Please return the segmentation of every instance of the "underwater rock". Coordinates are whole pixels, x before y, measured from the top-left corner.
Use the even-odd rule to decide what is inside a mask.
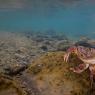
[[[48,50],[47,46],[41,46],[40,48],[44,51],[48,51]]]
[[[71,46],[72,46],[73,43],[67,40],[61,40],[63,41],[59,41],[56,43],[57,51],[65,51]]]
[[[5,72],[3,73],[11,76],[16,76],[16,75],[21,73],[22,72],[26,69],[27,69],[28,66],[23,64],[13,64],[15,65],[8,66],[4,68]]]
[[[94,46],[95,46],[95,40],[93,39],[91,40],[89,40],[88,43],[89,43]]]
[[[95,45],[84,41],[79,41],[75,43],[75,46],[82,46],[91,48],[95,48]]]
[[[23,72],[23,74],[19,76],[17,76],[13,79],[16,80],[17,80],[21,87],[24,88],[25,91],[27,91],[28,95],[41,95],[41,94],[38,88],[37,87],[35,82],[32,77],[30,73]]]
[[[90,93],[89,95],[91,95],[91,88],[89,74],[88,70],[87,70],[84,72],[80,74],[77,74],[71,71],[70,70],[69,68],[73,66],[77,65],[81,63],[81,59],[80,61],[76,56],[72,56],[71,61],[70,59],[70,64],[64,62],[64,52],[50,52],[33,61],[29,68],[27,69],[27,73],[29,73],[32,77],[36,84],[36,86],[39,90],[41,94],[39,95],[88,95],[88,93]]]
[[[20,87],[18,83],[14,80],[11,79],[4,75],[1,75],[0,73],[0,95],[28,95],[26,91],[22,88]]]

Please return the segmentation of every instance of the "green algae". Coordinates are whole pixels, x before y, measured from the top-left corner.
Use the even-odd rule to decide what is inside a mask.
[[[91,85],[90,87],[89,71],[87,70],[80,74],[77,74],[69,70],[71,69],[68,68],[76,66],[81,63],[82,63],[82,61],[78,59],[76,55],[71,55],[70,58],[69,62],[67,63],[64,62],[64,52],[50,52],[42,56],[34,61],[33,62],[32,64],[27,71],[27,72],[32,74],[34,79],[36,80],[34,81],[38,84],[38,88],[42,91],[42,95],[87,95],[87,93],[90,93],[90,89]],[[46,87],[48,89],[45,89]],[[44,88],[44,91],[41,90],[43,90]]]

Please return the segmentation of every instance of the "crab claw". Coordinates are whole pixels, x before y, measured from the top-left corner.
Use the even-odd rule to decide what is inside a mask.
[[[89,64],[81,64],[73,68],[70,68],[70,70],[76,73],[80,74],[81,73],[89,67]]]
[[[76,49],[78,49],[74,46],[72,46],[72,47],[68,49],[66,54],[64,56],[64,61],[67,62],[71,53],[76,53]]]
[[[65,54],[64,57],[64,61],[67,62],[68,62],[70,54],[70,52],[69,52]]]

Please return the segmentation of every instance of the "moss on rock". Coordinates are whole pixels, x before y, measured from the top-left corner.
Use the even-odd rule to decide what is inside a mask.
[[[82,61],[80,60],[74,55],[71,56],[71,59],[69,63],[65,63],[64,60],[64,52],[48,52],[48,53],[42,56],[34,61],[33,62],[27,71],[29,74],[30,72],[33,78],[37,84],[37,86],[39,90],[41,93],[41,95],[88,95],[89,92],[90,94],[90,88],[91,86],[90,87],[89,71],[87,70],[80,74],[77,74],[69,70],[71,69],[68,69],[72,66],[75,66],[81,63]]]
[[[4,75],[0,75],[0,95],[27,95],[27,93],[20,87],[18,83],[9,77]]]

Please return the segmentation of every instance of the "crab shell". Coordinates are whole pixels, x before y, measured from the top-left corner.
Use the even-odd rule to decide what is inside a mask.
[[[75,53],[78,57],[80,59],[84,62],[78,66],[74,67],[75,68],[70,68],[70,70],[74,72],[79,74],[80,73],[87,69],[88,67],[90,71],[90,79],[93,80],[93,76],[95,76],[95,49],[94,48],[90,48],[81,46],[74,46],[70,48],[69,48],[65,54],[64,57],[64,61],[67,62],[68,62],[70,54],[73,53]]]
[[[64,56],[64,61],[66,61],[66,63],[69,59],[69,57],[71,53],[75,53],[78,57],[80,59],[85,63],[90,64],[95,64],[95,49],[93,48],[88,48],[81,46],[76,46],[78,47],[74,46],[70,48],[69,48]]]

